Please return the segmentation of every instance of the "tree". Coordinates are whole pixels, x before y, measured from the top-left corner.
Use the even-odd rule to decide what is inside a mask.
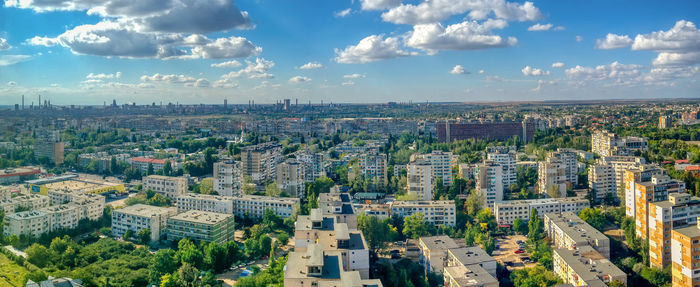
[[[213,179],[211,178],[206,178],[200,181],[199,189],[199,193],[202,194],[215,194],[215,192],[213,188]]]
[[[524,234],[528,232],[528,227],[521,218],[516,218],[513,223],[513,230],[521,234]]]
[[[188,263],[184,263],[178,270],[177,275],[177,279],[178,285],[185,287],[191,287],[200,286],[199,277],[200,272],[196,267]]]
[[[34,243],[25,250],[26,256],[27,261],[41,268],[45,267],[49,263],[50,257],[50,253],[48,249],[42,245]]]
[[[595,228],[602,231],[606,223],[605,215],[603,214],[602,209],[598,208],[586,208],[582,210],[579,214],[580,218]]]
[[[623,287],[627,286],[621,281],[619,280],[615,280],[611,282],[607,285],[610,287]]]
[[[259,254],[263,255],[270,254],[272,247],[272,241],[270,237],[266,234],[264,234],[259,237],[258,241],[259,251],[260,249]]]
[[[168,160],[166,160],[162,171],[163,171],[163,175],[168,176],[170,176],[172,173],[172,165],[170,161]]]
[[[214,269],[217,273],[222,271],[228,268],[231,264],[227,262],[227,251],[225,247],[216,242],[212,242],[205,246],[204,251],[204,263],[205,269]]]
[[[281,246],[285,246],[288,244],[289,236],[286,232],[282,232],[277,236],[277,240],[280,244]]]
[[[265,195],[267,196],[274,197],[278,197],[282,194],[282,190],[281,190],[276,182],[273,182],[265,186]]]
[[[554,286],[562,282],[561,281],[556,274],[542,266],[538,265],[534,267],[516,270],[511,273],[511,278],[515,286],[524,287],[543,287]]]
[[[388,218],[384,220],[380,220],[375,216],[369,216],[362,213],[357,217],[358,229],[361,230],[370,248],[371,249],[376,251],[385,247],[387,242],[393,241],[398,235],[395,227],[391,226]]]
[[[191,240],[187,238],[183,238],[178,242],[178,246],[177,257],[181,263],[185,264],[186,263],[191,265],[195,267],[202,265],[203,259],[203,255],[201,251],[195,245]]]
[[[255,258],[259,257],[260,252],[259,247],[259,242],[253,238],[249,238],[244,242],[244,246],[246,255],[250,258]]]
[[[160,279],[160,287],[179,287],[178,282],[177,274],[164,274]]]
[[[151,240],[151,233],[150,229],[146,228],[145,228],[138,231],[137,236],[141,244],[148,244]]]
[[[126,241],[132,238],[133,236],[133,231],[130,229],[128,229],[122,236],[122,240]]]
[[[403,234],[408,238],[417,239],[422,236],[430,235],[430,228],[428,224],[426,224],[425,219],[423,213],[419,212],[405,218],[404,219]]]
[[[177,270],[178,260],[177,262],[176,253],[174,250],[167,248],[169,249],[161,249],[156,252],[152,258],[149,267],[149,278],[154,281]],[[160,282],[163,282],[162,278]]]
[[[147,175],[151,175],[154,174],[154,168],[152,163],[149,163],[147,167]]]
[[[538,241],[544,237],[543,234],[544,230],[543,223],[538,214],[537,209],[533,208],[531,212],[530,218],[528,222],[528,240],[531,240],[535,242]]]

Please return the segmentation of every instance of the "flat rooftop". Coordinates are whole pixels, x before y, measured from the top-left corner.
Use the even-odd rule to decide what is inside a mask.
[[[549,213],[545,214],[545,221],[549,220],[554,225],[560,229],[576,243],[582,243],[589,242],[592,240],[609,240],[609,238],[599,231],[594,228],[572,212],[565,212],[560,214],[556,213]]]
[[[444,250],[461,247],[451,238],[445,235],[440,236],[420,237],[419,239],[428,249],[432,251],[439,250]]]
[[[560,249],[554,249],[553,252],[557,253],[570,268],[584,281],[590,286],[606,286],[600,279],[607,275],[613,277],[626,276],[626,274],[606,258],[591,247],[589,246],[583,246],[576,250]]]
[[[184,212],[171,217],[169,219],[176,220],[186,221],[198,223],[212,224],[216,224],[224,221],[233,216],[232,214],[226,214],[210,212],[194,210],[189,210],[191,211]]]
[[[700,228],[699,228],[695,225],[687,227],[684,228],[674,229],[672,230],[683,235],[691,238],[700,237]]]
[[[444,201],[438,200],[436,201],[394,201],[390,204],[393,206],[401,207],[420,206],[455,206],[454,201]]]
[[[498,280],[491,275],[483,268],[477,265],[473,265],[468,267],[464,266],[445,267],[444,272],[450,275],[461,287],[472,286],[484,286],[488,284],[498,284]]]
[[[308,276],[307,271],[311,258],[306,252],[295,251],[290,253],[285,267],[284,276],[285,279],[295,279],[316,278],[330,280],[338,280],[341,278],[342,268],[342,256],[340,252],[324,252],[322,260],[322,274],[320,277],[316,276]]]
[[[149,205],[141,204],[137,204],[128,206],[121,208],[115,209],[114,212],[122,213],[132,215],[144,217],[149,217],[158,215],[167,214],[171,211],[169,208],[153,206]]]
[[[452,248],[447,251],[454,256],[461,263],[466,266],[477,264],[485,262],[495,261],[496,260],[482,249],[478,247],[465,247],[461,248]]]

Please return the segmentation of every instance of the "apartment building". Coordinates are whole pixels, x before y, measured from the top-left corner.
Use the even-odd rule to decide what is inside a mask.
[[[550,213],[544,214],[544,230],[552,241],[554,248],[564,248],[574,250],[583,246],[591,246],[599,253],[606,258],[610,258],[610,242],[609,238],[578,217],[576,213],[570,212],[564,213]]]
[[[368,178],[373,185],[386,185],[388,182],[388,166],[387,155],[383,153],[380,153],[376,150],[372,150],[367,152],[360,155],[358,164],[359,164],[360,173],[366,178]]]
[[[441,235],[439,236],[420,237],[418,243],[420,251],[419,263],[424,266],[426,272],[434,272],[439,274],[443,273],[445,266],[448,266],[448,250],[463,247],[456,243],[453,239],[445,235]]]
[[[148,172],[148,167],[151,166],[153,167],[153,171],[157,171],[162,170],[166,163],[166,159],[156,159],[148,157],[135,157],[128,160],[131,165],[132,169],[136,169],[143,173]]]
[[[517,167],[516,160],[516,152],[514,148],[508,148],[501,146],[494,147],[487,147],[487,160],[494,162],[500,165],[503,170],[502,174],[503,179],[502,184],[503,188],[508,188],[517,181],[516,168]]]
[[[105,197],[101,195],[84,193],[72,190],[51,190],[47,191],[48,198],[49,198],[52,205],[58,205],[70,203],[76,205],[79,209],[81,219],[86,218],[93,221],[100,219],[103,216],[105,204]]]
[[[34,156],[36,160],[43,158],[48,158],[51,163],[58,165],[62,164],[64,160],[64,142],[61,142],[60,131],[56,130],[38,129],[35,130],[36,136],[36,140],[34,144]]]
[[[463,266],[471,269],[474,266],[479,266],[488,274],[492,277],[497,277],[497,263],[495,259],[479,247],[464,247],[460,248],[451,248],[447,250],[447,266]]]
[[[648,238],[649,230],[649,225],[648,221],[649,217],[649,203],[668,200],[669,194],[681,192],[685,192],[685,183],[671,178],[665,174],[658,174],[651,177],[649,181],[643,182],[635,182],[635,206],[636,210],[635,219],[635,234],[643,239]]]
[[[665,173],[660,166],[653,164],[646,164],[635,168],[624,171],[624,177],[625,203],[625,210],[626,216],[634,218],[636,215],[636,199],[635,195],[637,182],[646,182],[650,181],[652,176],[657,175],[662,175]]]
[[[456,210],[454,201],[395,201],[390,203],[391,216],[407,217],[417,213],[423,213],[426,223],[437,225],[454,226],[456,222]]]
[[[51,231],[63,229],[73,229],[78,227],[78,223],[81,218],[81,211],[80,207],[71,203],[67,203],[69,204],[64,204],[46,207],[39,210],[46,214],[48,221],[48,230]]]
[[[150,189],[157,193],[159,193],[168,198],[175,200],[179,196],[187,193],[188,189],[188,180],[183,177],[173,177],[157,175],[150,175],[142,179],[144,190]]]
[[[320,177],[326,176],[326,172],[325,165],[327,157],[325,153],[319,152],[314,152],[310,150],[307,149],[296,152],[295,155],[297,160],[302,163],[304,170],[305,182],[311,182]]]
[[[649,253],[650,265],[657,267],[662,269],[671,264],[671,230],[696,225],[698,216],[700,216],[700,198],[691,195],[686,193],[672,193],[668,195],[668,200],[649,203],[649,212],[648,223]]]
[[[362,279],[360,273],[356,271],[344,271],[342,255],[339,251],[324,250],[323,245],[312,243],[307,246],[304,251],[296,250],[290,253],[284,269],[284,286],[289,287],[315,287],[319,286],[323,287],[340,286],[365,287],[382,287],[383,285],[379,279]]]
[[[545,161],[538,164],[538,191],[542,194],[548,194],[552,197],[560,197],[565,196],[568,189],[577,185],[578,181],[578,159],[577,151],[572,149],[564,149],[560,148],[555,152],[549,152]]]
[[[344,271],[359,271],[361,278],[369,278],[369,250],[363,234],[361,231],[349,229],[347,224],[337,222],[336,218],[331,216],[325,216],[320,209],[312,209],[309,216],[305,215],[298,216],[296,221],[294,238],[296,251],[302,251],[310,245],[318,244],[322,247],[324,251],[338,251],[341,255],[342,266]]]
[[[180,213],[192,210],[196,210],[210,212],[229,214],[234,214],[235,211],[234,206],[234,198],[229,196],[209,195],[189,193],[178,196],[175,200],[175,204],[177,208],[177,212]]]
[[[582,210],[590,206],[589,200],[584,197],[568,197],[564,198],[552,198],[521,200],[512,200],[499,202],[495,203],[494,212],[495,217],[499,225],[512,225],[516,218],[520,218],[525,222],[529,221],[529,217],[533,209],[536,209],[540,215],[550,213],[560,213],[569,212],[578,213]]]
[[[428,154],[415,154],[411,156],[411,161],[415,161],[421,159],[427,163],[431,166],[431,171],[434,179],[437,179],[438,177],[442,178],[443,186],[451,186],[453,182],[452,175],[452,166],[457,166],[457,157],[451,152],[445,152],[438,150],[434,150]]]
[[[198,242],[213,242],[224,243],[234,239],[234,216],[231,214],[226,214],[202,211],[194,210],[190,210],[167,218],[167,226],[166,230],[168,240],[176,242],[184,238],[189,238]]]
[[[3,211],[5,215],[12,214],[18,209],[23,210],[34,210],[45,207],[49,206],[50,202],[49,197],[41,195],[35,194],[28,194],[26,195],[22,195],[11,198],[0,199],[0,207]]]
[[[411,162],[407,165],[407,191],[411,194],[415,194],[418,200],[433,200],[434,179],[432,172],[432,166],[427,162],[419,158],[418,160]]]
[[[576,249],[557,248],[553,250],[553,265],[554,273],[558,275],[565,284],[569,284],[573,286],[605,286],[614,281],[619,281],[626,285],[627,283],[627,275],[610,261],[609,259],[603,256],[590,246],[583,246]]]
[[[332,193],[320,193],[318,200],[318,207],[324,216],[332,216],[336,218],[337,222],[347,224],[348,228],[353,229],[357,229],[357,215],[351,201],[351,197],[349,193]]]
[[[127,230],[131,230],[135,234],[144,229],[149,229],[151,232],[151,240],[156,241],[160,239],[162,234],[164,235],[168,218],[177,214],[177,210],[174,208],[159,207],[141,204],[138,204],[112,210],[112,234],[116,237],[122,237]]]
[[[624,156],[631,156],[635,155],[635,152],[642,152],[646,150],[648,145],[646,138],[636,137],[619,137],[613,133],[605,131],[598,131],[594,133],[593,132],[591,140],[592,147],[591,151],[603,157],[619,155]]]
[[[697,254],[700,249],[700,220],[697,225],[671,230],[671,264],[672,286],[677,287],[694,287],[700,285],[700,276],[696,275],[700,273],[700,258]]]
[[[45,233],[50,231],[49,224],[49,220],[47,214],[39,210],[32,210],[30,211],[24,211],[10,214],[5,216],[3,232],[4,236],[18,235],[29,235],[36,238]]]
[[[262,218],[266,210],[268,209],[272,210],[275,214],[283,218],[292,217],[300,205],[300,198],[291,198],[275,197],[252,195],[242,195],[234,198],[234,214],[240,217],[247,216],[255,218]]]
[[[457,266],[445,267],[443,273],[444,287],[499,287],[499,281],[493,276],[492,276],[484,269],[478,265],[472,265],[470,266]]]
[[[241,193],[242,179],[239,163],[235,162],[231,159],[226,161],[220,161],[213,164],[213,188],[219,195],[226,196],[233,196]]]
[[[611,195],[617,197],[619,193],[621,199],[623,195],[624,179],[625,170],[634,169],[645,164],[645,159],[640,157],[628,156],[606,156],[596,160],[595,164],[591,165],[588,170],[588,176],[589,186],[594,200],[601,201]]]
[[[303,198],[306,196],[305,191],[305,186],[306,178],[304,165],[295,159],[289,158],[277,166],[277,185],[281,190],[294,197]]]
[[[390,218],[390,209],[388,204],[355,204],[354,207],[358,214],[364,214],[370,216],[375,216],[379,219],[382,220]]]
[[[276,168],[278,163],[282,161],[282,149],[281,145],[275,142],[269,142],[243,148],[241,152],[241,171],[243,176],[249,176],[257,183],[263,182],[276,179]]]
[[[482,163],[477,165],[476,170],[476,189],[481,192],[485,199],[486,206],[492,210],[493,210],[495,202],[503,201],[504,188],[503,183],[503,167],[496,162],[487,160]]]

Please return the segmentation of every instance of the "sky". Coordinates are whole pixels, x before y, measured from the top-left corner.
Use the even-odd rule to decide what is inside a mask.
[[[101,104],[107,102],[146,104],[154,103],[222,104],[225,98],[230,103],[273,103],[286,98],[307,102],[363,103],[402,102],[485,102],[536,100],[569,100],[700,97],[700,1],[626,1],[600,0],[582,1],[435,0],[429,1],[387,0],[5,0],[0,12],[0,105],[20,103],[23,94],[27,105],[38,100],[39,95],[55,104]]]

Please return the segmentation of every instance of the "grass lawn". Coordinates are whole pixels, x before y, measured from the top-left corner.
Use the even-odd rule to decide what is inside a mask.
[[[3,254],[0,253],[0,286],[25,286],[25,277],[28,272],[24,267],[18,265],[12,261]]]

